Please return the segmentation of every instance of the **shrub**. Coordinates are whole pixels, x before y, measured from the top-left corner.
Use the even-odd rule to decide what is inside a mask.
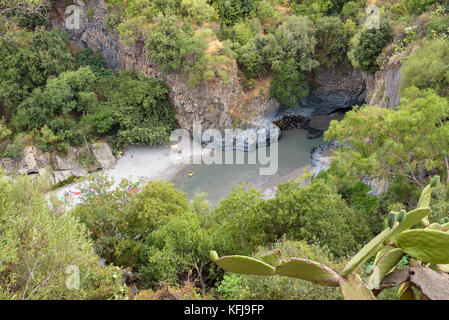
[[[248,78],[254,78],[258,77],[261,72],[262,68],[262,62],[263,64],[261,53],[261,48],[258,48],[257,43],[253,38],[247,43],[243,46],[236,50],[238,56],[237,59],[239,66]]]
[[[436,0],[405,0],[404,3],[407,10],[410,14],[420,14],[426,10],[430,5],[436,2]]]
[[[326,246],[333,255],[340,257],[350,254],[357,249],[359,245],[365,243],[373,234],[371,227],[368,222],[370,213],[361,212],[349,206],[333,187],[321,180],[317,180],[302,189],[300,182],[289,182],[278,186],[278,191],[275,198],[267,200],[262,206],[261,210],[266,218],[265,222],[266,232],[270,229],[270,234],[279,237],[285,234],[290,239],[301,240]]]
[[[220,22],[226,25],[230,25],[233,24],[243,16],[243,17],[249,14],[253,10],[254,6],[259,0],[211,0],[212,5],[217,11],[220,17]]]
[[[289,107],[298,107],[300,99],[308,95],[309,91],[306,75],[299,71],[300,67],[298,63],[292,58],[291,58],[284,62],[277,61],[273,66],[273,71],[274,75],[270,90],[271,96],[278,99],[283,104]]]
[[[94,54],[90,48],[86,48],[77,52],[75,55],[76,62],[78,66],[83,67],[89,66],[93,73],[98,77],[102,76],[111,71],[107,66],[106,61],[99,55]]]
[[[393,38],[393,34],[392,29],[389,23],[385,18],[381,17],[380,22],[380,29],[367,29],[356,35],[352,42],[352,48],[349,56],[354,67],[359,67],[364,71],[371,74],[377,71],[379,67],[376,62],[376,60],[382,50]]]
[[[2,244],[0,251],[0,292],[7,292],[8,297],[14,299],[109,299],[122,297],[126,292],[120,283],[121,273],[114,267],[100,267],[98,257],[94,252],[85,227],[70,213],[64,213],[63,209],[56,203],[52,202],[51,207],[46,196],[47,186],[44,182],[48,177],[34,182],[26,177],[19,177],[14,181],[7,179],[0,172],[0,240]],[[76,276],[79,269],[80,286],[78,290],[68,287],[67,282],[76,286]]]
[[[448,16],[439,16],[441,17],[436,17],[429,21],[426,26],[427,30],[426,31],[426,36],[429,40],[430,39],[437,37],[441,35],[445,35],[449,36],[449,21]]]
[[[266,22],[275,15],[275,12],[272,5],[271,1],[267,0],[260,0],[256,5],[252,12],[252,16],[259,18],[262,22]]]
[[[198,25],[202,25],[203,23],[208,22],[216,18],[216,14],[213,8],[204,0],[181,0],[181,9],[185,15],[191,17],[193,22]]]
[[[339,63],[343,62],[347,57],[348,43],[349,39],[347,34],[346,34],[340,19],[336,17],[324,17],[318,20],[316,29],[315,36],[318,42],[318,46],[322,48],[330,57],[334,62]]]
[[[250,25],[247,23],[236,23],[232,28],[232,38],[235,42],[236,41],[242,45],[245,45],[252,37],[252,31]]]
[[[421,47],[408,56],[401,69],[402,76],[401,89],[404,90],[409,87],[415,86],[421,89],[428,88],[434,89],[439,93],[443,95],[449,95],[449,72],[447,67],[449,64],[449,42],[444,39],[435,39],[430,41],[425,41]]]
[[[18,135],[14,140],[14,141],[8,144],[5,150],[3,155],[8,158],[11,158],[15,160],[18,160],[22,158],[22,153],[25,146],[26,141],[23,135]]]

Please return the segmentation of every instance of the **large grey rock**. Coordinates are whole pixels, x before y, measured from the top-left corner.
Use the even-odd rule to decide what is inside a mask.
[[[278,141],[281,135],[281,130],[271,122],[264,119],[263,117],[258,120],[253,122],[254,127],[243,130],[231,130],[227,132],[223,131],[220,138],[212,141],[207,141],[199,130],[193,133],[193,137],[198,141],[202,140],[203,147],[204,146],[211,149],[230,150],[234,149],[235,150],[250,152],[261,146],[267,146],[274,142]]]
[[[63,157],[57,154],[54,155],[53,160],[53,169],[56,170],[71,170],[77,168],[79,165],[77,161],[77,150],[73,147],[69,147],[68,151],[66,156]]]
[[[116,163],[116,159],[115,159],[109,146],[106,142],[96,142],[90,146],[92,151],[94,154],[98,163],[102,169],[107,169],[113,167]]]
[[[18,168],[18,173],[21,174],[39,173],[39,168],[37,162],[35,158],[36,148],[33,146],[26,146],[23,151],[23,155],[21,160],[19,161]]]

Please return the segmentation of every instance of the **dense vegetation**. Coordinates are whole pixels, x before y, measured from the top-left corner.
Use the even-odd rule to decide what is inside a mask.
[[[339,299],[342,295],[333,288],[319,288],[305,282],[276,276],[266,279],[225,273],[210,262],[209,251],[214,248],[221,255],[241,254],[257,257],[269,250],[280,249],[289,257],[309,258],[338,270],[355,253],[386,226],[388,213],[415,208],[422,189],[434,175],[442,176],[442,182],[432,192],[430,222],[444,223],[449,209],[449,141],[447,120],[449,112],[449,25],[447,1],[428,0],[381,1],[380,29],[366,29],[365,1],[325,0],[109,0],[109,14],[103,24],[112,31],[117,31],[125,45],[141,42],[161,73],[177,72],[185,77],[191,87],[216,81],[221,85],[229,84],[233,62],[237,62],[239,79],[245,90],[250,90],[269,78],[269,94],[288,107],[295,107],[311,90],[314,69],[321,65],[346,64],[371,75],[380,70],[394,53],[403,52],[402,64],[401,103],[395,110],[372,106],[353,107],[341,122],[333,122],[325,135],[326,140],[337,140],[340,146],[329,169],[317,175],[279,185],[276,197],[265,201],[259,191],[240,184],[213,209],[204,193],[189,202],[186,194],[167,182],[133,183],[124,179],[117,187],[104,175],[92,175],[81,195],[83,202],[73,208],[47,196],[50,188],[45,182],[20,176],[13,180],[0,174],[0,299],[106,299],[134,297],[120,280],[124,267],[138,275],[134,283],[141,291],[138,298],[157,297],[162,282],[192,298],[259,299]],[[155,145],[164,142],[175,125],[174,112],[168,100],[169,89],[163,81],[128,72],[112,72],[101,57],[88,49],[71,51],[63,33],[45,28],[52,1],[30,0],[24,7],[20,1],[0,1],[0,151],[2,156],[20,160],[24,146],[32,144],[42,150],[66,153],[69,147],[104,138],[115,146],[140,143]],[[79,291],[66,288],[67,273],[71,266],[79,267],[82,275]],[[366,182],[373,179],[386,182],[387,190],[378,197],[370,195]],[[365,279],[375,263],[372,259],[364,264],[359,273]],[[409,266],[406,257],[397,267]]]
[[[0,140],[10,142],[5,151],[5,156],[20,158],[22,149],[25,143],[33,143],[44,151],[56,150],[63,154],[67,152],[69,145],[80,145],[92,140],[109,136],[119,144],[144,143],[154,145],[166,141],[170,132],[174,127],[174,112],[168,101],[168,88],[162,81],[132,74],[128,72],[115,73],[107,69],[103,59],[93,54],[89,49],[81,50],[72,55],[65,42],[65,35],[56,31],[46,31],[42,28],[38,28],[33,32],[23,31],[6,35],[0,38],[1,47],[0,62],[0,104],[5,130]]]

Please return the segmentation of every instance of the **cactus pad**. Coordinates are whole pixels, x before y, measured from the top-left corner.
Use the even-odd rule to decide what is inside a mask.
[[[264,262],[269,264],[272,266],[276,267],[280,265],[281,250],[277,249],[266,253],[265,254],[261,256],[261,258]]]
[[[409,255],[422,261],[434,264],[449,264],[449,241],[449,234],[441,231],[425,229],[417,229],[415,230],[409,230],[402,233],[396,238],[396,243]]]
[[[374,265],[376,265],[381,258],[387,253],[393,249],[395,248],[391,246],[384,246],[377,254],[374,261]]]
[[[427,228],[426,226],[426,229],[431,230],[433,230],[442,231],[441,226],[439,223],[434,223],[430,224]]]
[[[365,262],[368,258],[375,254],[382,248],[382,244],[385,239],[388,238],[394,229],[387,229],[380,233],[374,238],[357,253],[346,265],[342,272],[342,277],[346,277],[352,272]]]
[[[369,286],[373,289],[378,287],[381,281],[387,273],[388,273],[392,270],[401,259],[404,254],[403,250],[399,248],[392,248],[380,258],[373,268],[373,272],[369,279]]]
[[[398,290],[398,300],[415,300],[415,295],[413,290],[409,282],[406,282],[401,285]]]
[[[275,268],[264,262],[260,260],[245,256],[235,255],[231,256],[225,256],[217,259],[213,262],[221,268],[228,272],[233,272],[233,273],[250,275],[269,276],[276,274]]]
[[[338,281],[339,277],[337,273],[331,269],[317,262],[311,260],[299,258],[292,258],[288,260],[283,260],[280,265],[276,269],[277,273],[281,275],[287,276],[304,280],[320,285],[325,286],[330,286],[334,287],[338,286]]]
[[[347,279],[340,277],[339,282],[339,286],[345,300],[376,300],[376,299],[372,292],[366,286],[361,280],[359,276],[351,274],[346,278]]]

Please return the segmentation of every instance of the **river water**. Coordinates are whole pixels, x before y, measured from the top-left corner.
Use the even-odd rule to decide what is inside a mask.
[[[213,207],[230,193],[235,185],[245,183],[247,187],[254,187],[260,190],[266,199],[275,195],[276,185],[303,175],[304,170],[311,172],[310,160],[311,149],[323,143],[323,138],[307,139],[307,131],[300,129],[290,129],[282,132],[282,137],[277,143],[272,145],[271,151],[278,149],[277,155],[268,153],[272,162],[277,160],[277,171],[271,175],[260,175],[260,169],[269,166],[266,162],[262,164],[258,161],[253,164],[248,164],[249,153],[233,150],[222,152],[223,157],[232,155],[234,160],[238,154],[245,157],[244,164],[191,164],[187,165],[173,162],[169,144],[156,147],[142,146],[133,146],[128,148],[117,162],[114,168],[104,171],[109,176],[117,183],[124,177],[135,181],[139,178],[145,180],[166,180],[174,183],[175,187],[186,192],[191,200],[196,192],[207,192],[207,198]],[[85,182],[81,182],[61,188],[56,191],[58,197],[64,199],[69,193],[72,205],[79,202],[79,191]],[[310,123],[311,127],[326,130],[331,119],[340,120],[343,116],[342,111],[324,116],[314,116]],[[255,150],[252,155],[259,151]],[[256,153],[255,158],[259,159]]]
[[[257,160],[256,164],[215,164],[209,165],[203,164],[189,165],[178,172],[172,180],[176,187],[188,193],[189,199],[193,199],[195,192],[203,192],[207,193],[207,198],[212,205],[216,205],[219,201],[227,196],[232,190],[234,186],[241,183],[245,183],[248,187],[252,186],[260,190],[266,198],[273,196],[275,192],[276,185],[303,175],[304,171],[311,172],[310,161],[311,149],[323,143],[323,138],[311,139],[307,139],[307,130],[297,129],[282,131],[282,136],[278,143],[278,171],[273,175],[260,175],[258,170],[262,167],[267,167],[267,165],[261,165]],[[327,129],[331,120],[340,120],[344,117],[344,112],[337,112],[332,114],[323,116],[313,116],[309,126],[323,130]],[[233,159],[236,159],[237,153],[246,154],[241,151],[230,150],[222,153],[233,153]]]

